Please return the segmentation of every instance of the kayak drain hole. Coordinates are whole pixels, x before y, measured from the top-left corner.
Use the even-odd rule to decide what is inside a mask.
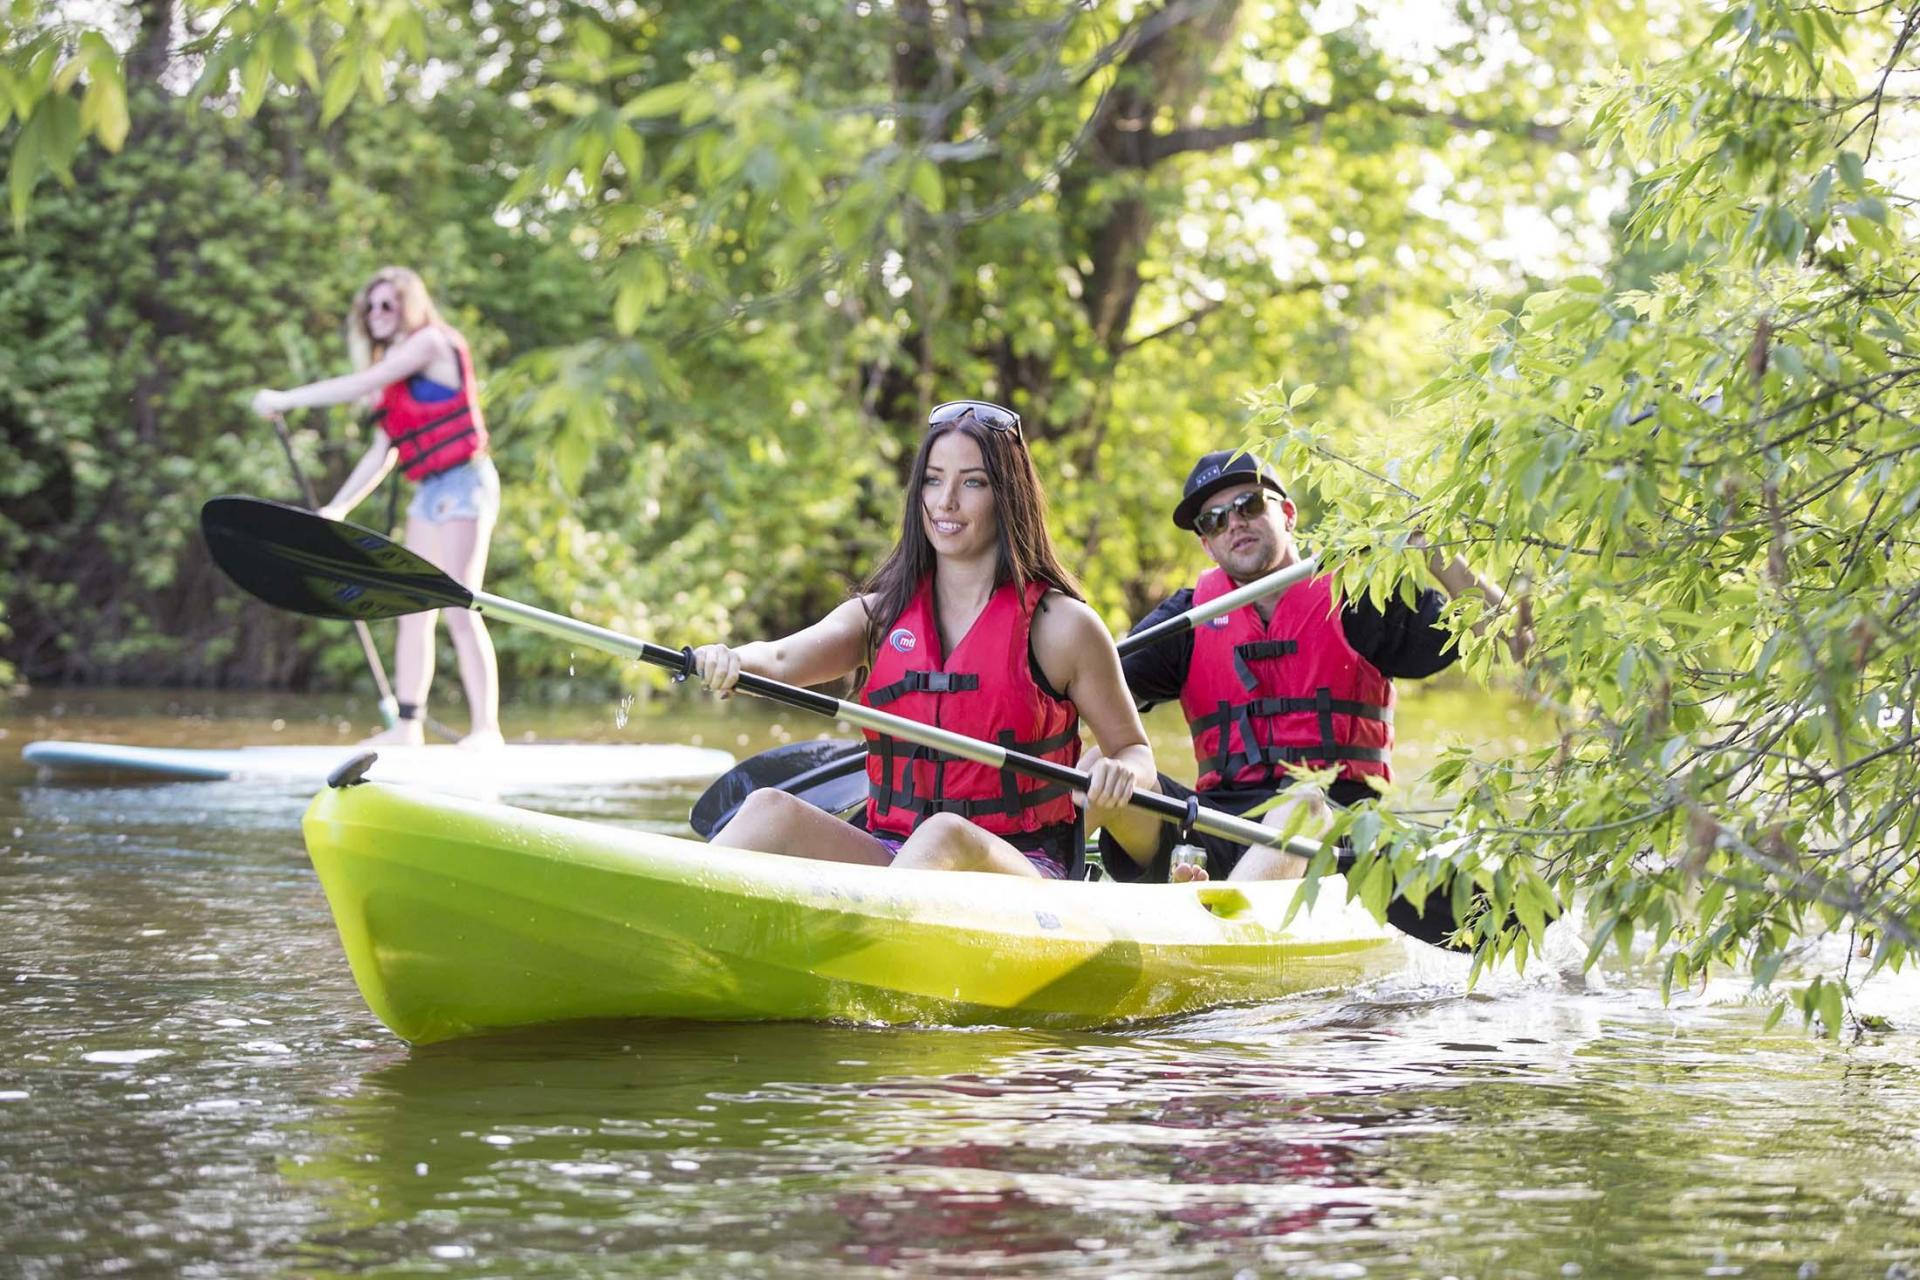
[[[1250,909],[1250,904],[1242,890],[1225,886],[1201,888],[1198,896],[1202,905],[1214,915],[1225,918],[1235,917]]]

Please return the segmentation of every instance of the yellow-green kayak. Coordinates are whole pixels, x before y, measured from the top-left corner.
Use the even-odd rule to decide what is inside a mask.
[[[487,1031],[575,1019],[827,1020],[877,1024],[1095,1026],[1342,986],[1402,963],[1404,942],[1347,898],[1343,881],[1322,880],[1316,904],[1286,919],[1298,887],[1291,883],[1172,885],[1049,882],[1002,876],[861,867],[725,849],[656,833],[598,825],[427,792],[365,783],[321,792],[304,817],[305,842],[332,909],[355,978],[372,1011],[400,1037],[421,1044]]]

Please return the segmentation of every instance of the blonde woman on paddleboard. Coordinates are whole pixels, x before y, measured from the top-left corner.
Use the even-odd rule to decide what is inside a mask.
[[[491,459],[470,352],[464,337],[442,320],[418,274],[405,268],[387,266],[375,274],[355,295],[345,331],[356,372],[287,390],[261,390],[252,399],[252,410],[266,418],[301,408],[360,402],[369,405],[381,430],[320,515],[341,520],[372,492],[396,464],[419,486],[408,510],[404,544],[470,589],[480,591],[499,503],[499,480]],[[499,745],[497,663],[486,625],[478,613],[455,609],[446,615],[471,713],[471,729],[462,746]],[[434,670],[434,629],[438,614],[429,611],[399,618],[395,660],[399,723],[368,741],[372,744],[422,743],[424,706]]]
[[[780,640],[695,649],[692,662],[705,687],[726,696],[744,672],[799,685],[819,685],[862,671],[861,703],[1070,766],[1080,760],[1082,720],[1101,750],[1088,790],[1088,823],[1095,823],[1157,777],[1144,729],[1128,694],[1113,641],[1052,547],[1045,523],[1045,502],[1016,413],[989,402],[962,400],[937,406],[913,464],[898,544],[861,592],[812,626]],[[900,739],[868,733],[869,799],[858,823],[846,822],[778,789],[757,790],[713,839],[713,844],[846,862],[1061,878],[1079,864],[1081,834],[1073,798],[1062,786],[938,754]]]

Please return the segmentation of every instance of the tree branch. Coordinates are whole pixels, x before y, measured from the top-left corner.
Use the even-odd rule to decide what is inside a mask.
[[[1261,116],[1231,124],[1181,129],[1148,135],[1124,162],[1138,168],[1148,168],[1179,153],[1216,151],[1242,142],[1275,139],[1350,110],[1376,104],[1366,98],[1343,103],[1311,104],[1290,116]],[[1456,130],[1502,132],[1547,145],[1569,147],[1562,126],[1542,123],[1484,119],[1461,112],[1442,110],[1405,102],[1377,103],[1388,113],[1408,119],[1440,122]]]
[[[1196,323],[1224,305],[1224,300],[1213,300],[1155,331],[1125,343],[1117,354],[1124,355],[1173,333],[1188,325]]]

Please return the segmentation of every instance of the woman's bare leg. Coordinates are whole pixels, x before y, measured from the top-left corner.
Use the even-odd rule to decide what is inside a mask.
[[[420,745],[424,740],[424,718],[428,695],[435,668],[434,630],[439,610],[402,615],[397,621],[397,634],[394,652],[394,688],[396,701],[418,708],[415,718],[401,720],[398,724],[366,740],[366,745]],[[432,540],[431,531],[436,527],[415,516],[409,515],[404,544],[439,565],[425,548]]]
[[[883,866],[891,861],[890,849],[875,837],[822,810],[781,791],[762,790],[751,793],[732,818],[710,841],[715,845],[831,861]]]
[[[984,872],[1044,878],[1027,857],[1008,842],[953,814],[935,814],[922,823],[905,842],[893,860],[892,866],[903,868]]]
[[[501,740],[499,724],[499,682],[496,654],[483,619],[471,610],[449,610],[445,616],[470,710],[471,728],[462,745],[497,745]],[[410,517],[406,544],[469,589],[479,591],[484,578],[493,520],[456,519],[436,524]],[[425,646],[428,679],[432,670],[432,642],[430,625]]]
[[[470,610],[450,611],[446,618],[471,712],[471,728],[462,745],[492,745],[501,742],[499,723],[499,682],[496,654],[483,618]],[[470,590],[480,591],[487,563],[493,520],[489,518],[482,520],[451,520],[440,526],[445,559],[441,566]]]

